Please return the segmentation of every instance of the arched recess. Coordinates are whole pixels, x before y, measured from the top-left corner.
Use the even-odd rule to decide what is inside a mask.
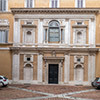
[[[32,81],[33,79],[33,65],[30,63],[25,63],[24,66],[24,80],[28,81]]]
[[[83,77],[84,75],[83,74],[84,68],[82,64],[78,64],[74,66],[74,78],[75,84],[80,85],[84,84],[83,83]]]
[[[80,32],[77,32],[77,44],[83,43],[82,42],[82,32],[78,31]]]

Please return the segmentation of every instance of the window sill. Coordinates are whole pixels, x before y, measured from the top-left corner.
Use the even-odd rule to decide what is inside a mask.
[[[71,44],[68,46],[73,47],[91,47],[91,45],[87,44]]]
[[[0,45],[12,45],[14,43],[0,43]]]
[[[6,14],[11,14],[11,12],[9,11],[0,11],[0,14],[3,14],[1,13]]]

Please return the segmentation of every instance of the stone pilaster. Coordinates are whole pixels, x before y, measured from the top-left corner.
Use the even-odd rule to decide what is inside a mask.
[[[70,32],[70,28],[69,30],[70,26],[69,23],[70,25],[69,20],[70,19],[66,19],[66,23],[65,30],[65,39],[64,39],[66,44],[70,44],[70,33],[69,35]]]
[[[41,54],[39,55],[38,56],[38,73],[37,78],[38,76],[38,82],[42,83],[40,82],[42,82],[42,78],[43,74],[42,75],[43,67],[42,69],[43,65],[43,55]]]
[[[20,56],[18,52],[14,52],[13,55],[13,61],[12,74],[12,80],[14,81],[18,81],[19,79],[19,72],[20,60]]]
[[[20,42],[20,23],[19,19],[15,19],[14,22],[14,46],[17,46]]]
[[[40,19],[38,22],[38,42],[40,45],[43,41],[43,19]]]
[[[88,81],[91,82],[95,79],[95,54],[90,54],[88,57]]]
[[[95,46],[95,33],[96,35],[95,30],[95,19],[93,18],[89,20],[89,43],[91,46]]]
[[[69,81],[69,79],[70,75],[69,77],[70,71],[70,57],[67,53],[65,56],[65,58],[64,71],[64,83],[68,83]]]

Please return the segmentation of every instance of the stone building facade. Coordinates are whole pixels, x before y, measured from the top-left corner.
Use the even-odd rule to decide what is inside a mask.
[[[42,84],[62,84],[85,85],[89,85],[96,77],[100,77],[100,60],[99,62],[100,56],[100,30],[100,8],[99,10],[100,5],[100,1],[96,0],[39,0],[13,0],[15,1],[9,0],[0,0],[0,75],[7,76],[12,83],[19,83]]]

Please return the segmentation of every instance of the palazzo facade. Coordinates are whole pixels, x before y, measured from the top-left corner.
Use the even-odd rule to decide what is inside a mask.
[[[58,84],[89,85],[96,77],[100,77],[100,49],[99,51],[100,45],[100,11],[99,7],[100,1],[97,0],[98,4],[91,0],[45,0],[19,0],[21,1],[15,0],[13,2],[10,0],[0,0],[0,75],[4,75],[4,76],[8,77],[11,83],[15,83],[42,84]]]

